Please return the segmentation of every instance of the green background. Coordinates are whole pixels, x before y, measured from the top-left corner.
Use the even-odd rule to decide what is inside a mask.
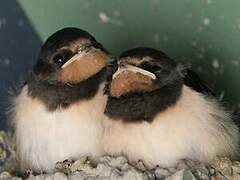
[[[34,0],[17,0],[30,22],[42,41],[43,41],[52,33],[63,27],[68,26],[79,27],[88,31],[111,52],[116,55],[121,52],[130,48],[138,46],[148,46],[160,49],[167,53],[171,57],[178,61],[190,62],[195,70],[206,80],[226,103],[231,102],[229,105],[239,112],[240,106],[240,98],[239,94],[240,90],[240,54],[239,50],[240,44],[240,0],[234,0],[229,1],[223,0],[116,0],[42,0],[38,1]]]

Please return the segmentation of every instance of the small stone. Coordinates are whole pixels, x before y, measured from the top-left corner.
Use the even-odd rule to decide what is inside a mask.
[[[57,172],[57,173],[54,174],[52,180],[68,180],[67,176],[65,174]]]
[[[6,159],[7,155],[5,149],[4,148],[0,146],[0,159],[1,161],[5,159]]]
[[[0,179],[11,178],[11,174],[8,172],[5,171],[0,174]]]
[[[147,169],[143,162],[140,160],[136,163],[135,167],[136,165],[136,168],[142,171],[146,171]]]
[[[238,161],[234,162],[233,161],[232,169],[234,176],[236,174],[240,174],[240,162],[236,162]]]
[[[173,167],[169,167],[171,168],[168,168],[169,172],[174,173],[178,170],[177,169]]]
[[[183,180],[186,180],[184,179],[189,180],[196,180],[195,176],[194,176],[190,170],[185,170],[183,176]]]
[[[171,173],[170,173],[168,169],[159,168],[156,168],[155,172],[154,170],[154,173],[157,179],[158,178],[160,179],[168,177]]]
[[[120,168],[126,164],[128,162],[126,158],[124,156],[120,156],[115,158],[108,156],[106,156],[102,158],[101,157],[100,162],[106,163],[110,166]]]
[[[0,180],[22,180],[22,178],[18,177],[14,177],[8,172],[5,171],[1,173],[0,176]]]
[[[23,175],[24,178],[26,178],[30,177],[34,175],[34,172],[33,171],[29,169],[30,170],[26,170]]]
[[[191,160],[186,160],[185,162],[187,165],[190,171],[193,173],[194,177],[200,180],[209,180],[209,172],[205,165],[199,162]]]
[[[188,164],[187,166],[186,160],[182,160],[178,162],[180,163],[177,164],[177,169],[180,170],[184,169],[188,169]]]
[[[71,172],[75,172],[82,169],[85,165],[86,163],[89,164],[88,159],[88,158],[89,157],[86,156],[82,157],[78,160],[76,161],[72,164],[71,164],[70,168]]]
[[[216,175],[216,171],[213,167],[209,167],[209,172],[211,176]]]
[[[166,180],[182,180],[184,175],[184,170],[185,172],[184,168],[183,170],[178,171],[172,175],[165,179]]]
[[[79,172],[77,172],[68,176],[69,180],[84,180],[87,178]]]
[[[233,174],[232,165],[233,165],[231,160],[227,158],[223,157],[219,158],[214,159],[214,160],[211,164],[211,165],[217,172],[221,172],[221,174],[223,174],[225,176],[232,176]]]
[[[200,170],[196,170],[194,173],[195,177],[200,180],[209,180],[210,178],[209,177],[209,173],[207,172],[208,173],[203,172]]]
[[[61,162],[57,162],[55,165],[55,169],[58,171],[68,174],[72,171],[70,169],[71,165],[75,162],[71,160],[65,160]]]
[[[150,171],[147,171],[143,172],[144,177],[147,177],[148,180],[156,180],[156,175]]]

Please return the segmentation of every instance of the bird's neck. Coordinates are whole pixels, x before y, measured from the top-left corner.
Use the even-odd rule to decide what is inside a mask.
[[[125,121],[126,122],[149,121],[149,122],[153,120],[156,114],[160,112],[165,110],[167,108],[172,106],[176,104],[177,101],[181,95],[183,85],[184,84],[180,81],[173,84],[169,85],[166,86],[154,91],[145,93],[133,93],[117,98],[109,96],[107,102],[105,113],[107,115],[113,119],[121,119]]]
[[[61,107],[62,108],[66,108],[70,106],[72,104],[77,102],[81,100],[89,100],[95,96],[98,90],[100,84],[103,82],[105,74],[105,68],[99,72],[86,80],[83,81],[76,84],[55,83],[51,83],[47,81],[38,79],[33,75],[28,81],[28,94],[33,98],[37,98],[43,102],[50,111],[53,111]]]

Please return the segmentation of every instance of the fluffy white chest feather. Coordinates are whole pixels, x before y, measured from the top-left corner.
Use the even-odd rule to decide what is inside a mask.
[[[99,88],[99,92],[92,99],[81,101],[72,105],[66,109],[60,109],[52,112],[48,111],[42,103],[37,99],[30,98],[27,94],[27,85],[22,90],[21,94],[15,99],[14,117],[15,131],[16,135],[17,149],[21,164],[23,169],[30,168],[36,171],[52,171],[56,162],[64,160],[68,158],[78,158],[79,156],[86,155],[90,156],[94,159],[97,159],[103,153],[100,141],[103,131],[101,124],[101,119],[103,115],[106,99],[102,92],[103,85]]]
[[[168,167],[173,166],[181,159],[189,158],[204,162],[208,162],[217,155],[226,155],[233,156],[237,153],[239,133],[237,128],[232,121],[228,114],[213,100],[209,99],[185,86],[181,96],[177,104],[158,114],[155,118],[153,122],[125,123],[121,120],[112,120],[108,117],[104,122],[105,129],[103,141],[105,152],[114,155],[122,154],[127,156],[132,162],[142,160],[145,164],[151,168],[157,165]]]

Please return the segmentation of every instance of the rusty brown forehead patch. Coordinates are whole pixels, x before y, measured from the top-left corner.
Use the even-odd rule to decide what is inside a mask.
[[[94,52],[88,53],[85,55],[81,56],[79,60],[75,61],[67,66],[66,68],[62,69],[59,73],[58,78],[61,82],[68,83],[77,83],[87,79],[97,73],[107,65],[108,61],[108,56],[103,52],[99,50],[95,50]]]
[[[117,76],[115,79],[113,79],[110,85],[110,92],[113,97],[119,97],[122,95],[132,92],[149,92],[154,90],[158,88],[153,82],[151,78],[150,77],[143,74],[130,71],[125,71]]]
[[[147,56],[143,58],[133,57],[128,57],[122,58],[119,60],[119,64],[128,64],[136,66],[141,66],[139,65],[147,63],[151,64],[152,62],[152,58],[148,56]]]

